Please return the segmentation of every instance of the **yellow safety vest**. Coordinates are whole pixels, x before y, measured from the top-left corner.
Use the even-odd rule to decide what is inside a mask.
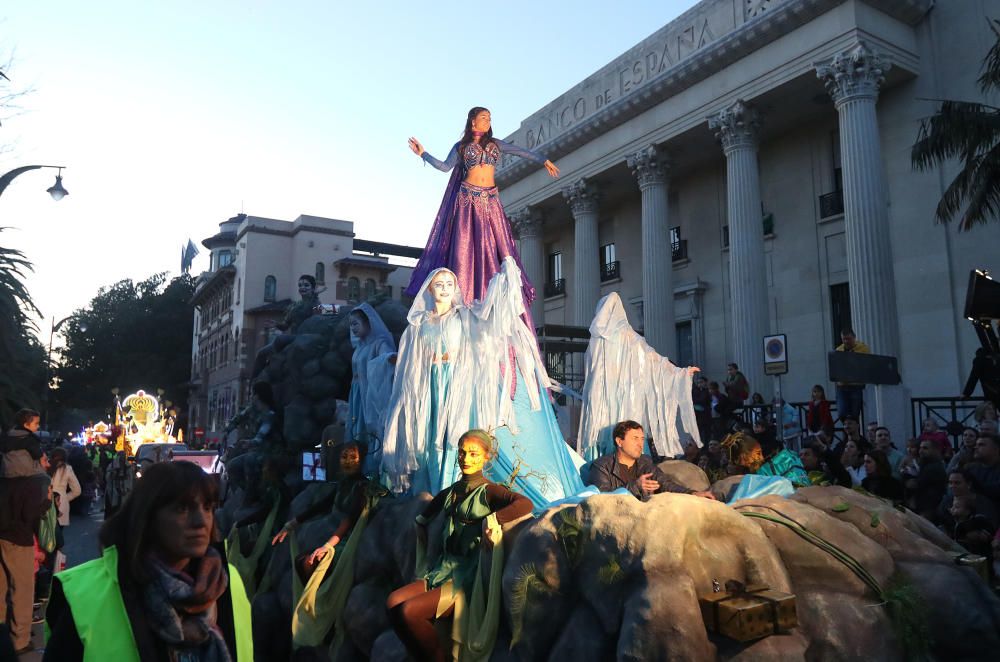
[[[109,660],[117,662],[141,662],[132,630],[118,584],[118,554],[115,546],[104,548],[102,557],[57,574],[75,623],[77,632],[84,648],[83,662],[103,662]],[[229,576],[235,635],[237,662],[253,662],[253,649],[251,622],[251,607],[238,572],[230,564]]]

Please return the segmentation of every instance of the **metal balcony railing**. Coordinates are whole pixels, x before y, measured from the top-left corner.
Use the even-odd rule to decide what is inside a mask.
[[[820,214],[820,218],[826,218],[845,213],[844,212],[843,190],[837,190],[827,194],[819,196]]]
[[[565,294],[565,290],[566,280],[561,278],[550,282],[546,282],[544,288],[544,293],[546,297],[551,297]]]
[[[605,282],[616,279],[620,277],[620,273],[619,269],[620,265],[619,260],[607,263],[602,263],[601,268],[601,282]]]
[[[688,255],[687,240],[682,239],[676,242],[672,242],[671,247],[671,251],[672,261],[677,261],[687,259]]]

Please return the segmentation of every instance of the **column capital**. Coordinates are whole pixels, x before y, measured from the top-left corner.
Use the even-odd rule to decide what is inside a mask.
[[[595,213],[598,211],[598,192],[592,183],[588,182],[584,179],[580,178],[563,189],[562,193],[568,204],[574,217],[580,214]]]
[[[709,118],[709,127],[715,134],[722,144],[724,150],[727,154],[735,149],[744,148],[756,148],[760,122],[759,114],[755,108],[739,98],[730,106]]]
[[[521,239],[541,237],[544,222],[544,218],[540,210],[526,206],[507,214],[511,225],[512,229],[517,237]]]
[[[626,160],[627,165],[631,169],[639,184],[640,191],[654,185],[662,185],[666,183],[669,169],[669,158],[654,145],[650,145],[628,156]]]
[[[828,62],[814,63],[817,75],[823,82],[830,96],[838,107],[846,101],[859,98],[877,99],[879,89],[884,80],[884,75],[891,67],[889,61],[880,54],[872,50],[862,41],[853,47],[836,55]]]

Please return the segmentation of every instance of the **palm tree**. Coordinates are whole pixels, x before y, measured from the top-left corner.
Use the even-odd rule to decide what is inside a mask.
[[[21,251],[0,246],[0,365],[5,367],[0,372],[0,422],[9,421],[12,410],[25,406],[38,406],[41,394],[38,389],[44,386],[44,376],[39,385],[39,376],[45,374],[44,351],[34,335],[36,327],[32,317],[40,315],[23,281],[27,272],[32,270],[32,266]]]
[[[917,142],[912,146],[911,159],[914,168],[926,170],[956,158],[962,160],[962,168],[946,190],[936,208],[936,222],[947,223],[965,207],[958,228],[964,231],[1000,218],[1000,108],[984,103],[947,100],[942,102],[937,114],[923,120]],[[989,26],[998,39],[986,56],[978,83],[984,98],[1000,91],[1000,20],[991,19]]]

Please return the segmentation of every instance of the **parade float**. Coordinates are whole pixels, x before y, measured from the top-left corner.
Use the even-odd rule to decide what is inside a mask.
[[[134,456],[141,445],[149,443],[177,443],[182,441],[182,432],[178,431],[175,437],[175,414],[169,402],[161,402],[163,392],[159,391],[157,397],[140,389],[121,400],[115,393],[115,448],[119,451],[125,450],[129,456]]]

